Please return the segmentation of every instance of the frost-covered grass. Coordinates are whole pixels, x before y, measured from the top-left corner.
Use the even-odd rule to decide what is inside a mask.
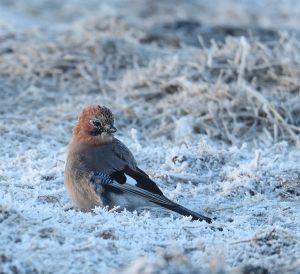
[[[254,1],[217,1],[215,5],[200,1],[186,1],[175,5],[169,1],[63,1],[15,1],[3,1],[0,5],[0,136],[0,273],[264,273],[298,273],[300,266],[300,174],[299,129],[300,125],[299,68],[299,5],[297,1]],[[72,127],[81,108],[96,102],[114,109],[119,138],[125,142],[132,151],[141,167],[154,179],[169,198],[215,219],[212,225],[201,222],[192,222],[186,218],[163,211],[117,212],[99,208],[91,213],[82,213],[73,208],[63,186],[64,164]],[[228,32],[236,37],[227,37]]]
[[[298,269],[299,245],[299,184],[300,170],[298,164],[300,156],[298,151],[290,151],[286,143],[281,143],[264,150],[254,151],[246,147],[238,148],[219,147],[209,142],[203,137],[197,143],[182,144],[165,141],[162,152],[161,144],[140,143],[145,149],[136,146],[131,138],[123,139],[128,143],[141,164],[159,184],[167,196],[193,209],[217,218],[212,225],[201,222],[190,222],[188,218],[176,217],[164,212],[117,213],[98,208],[92,213],[82,213],[70,208],[70,204],[63,188],[63,160],[65,156],[64,145],[41,141],[29,149],[23,145],[23,141],[14,141],[13,152],[2,157],[1,166],[2,173],[1,179],[1,266],[4,272],[15,268],[21,272],[70,272],[74,273],[95,272],[104,273],[144,256],[155,261],[151,267],[162,267],[167,269],[178,262],[176,258],[180,256],[189,272],[194,268],[211,269],[215,267],[230,268],[246,264],[258,265],[276,272]],[[174,262],[170,259],[164,262],[166,256],[175,256]],[[3,149],[11,151],[11,145]]]

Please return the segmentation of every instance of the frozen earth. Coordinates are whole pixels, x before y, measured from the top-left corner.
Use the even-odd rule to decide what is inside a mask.
[[[299,149],[300,113],[299,81],[300,47],[299,35],[300,7],[298,1],[213,1],[142,1],[129,0],[123,1],[62,1],[15,0],[0,2],[0,137],[0,273],[272,273],[300,273],[300,153]],[[63,187],[64,164],[73,125],[81,108],[96,102],[114,109],[119,138],[131,149],[139,164],[158,184],[167,197],[189,208],[215,218],[211,225],[164,211],[118,212],[97,207],[92,213],[83,213],[74,209]]]

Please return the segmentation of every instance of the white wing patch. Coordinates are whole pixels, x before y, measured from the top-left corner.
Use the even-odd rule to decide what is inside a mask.
[[[125,174],[126,178],[126,184],[133,185],[131,186],[136,186],[137,182],[136,180],[129,176],[130,175]]]

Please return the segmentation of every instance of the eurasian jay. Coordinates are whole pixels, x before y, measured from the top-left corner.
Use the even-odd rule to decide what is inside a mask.
[[[192,220],[204,220],[211,224],[211,219],[188,209],[168,199],[162,192],[154,181],[142,170],[138,166],[133,155],[127,147],[113,135],[116,131],[114,124],[114,117],[111,111],[107,107],[96,105],[92,105],[82,110],[73,131],[73,137],[69,146],[68,155],[65,168],[65,185],[66,189],[74,203],[82,210],[87,211],[91,210],[97,206],[110,207],[118,206],[122,209],[135,210],[140,207],[155,206],[160,206],[178,213],[185,216],[192,216]],[[134,184],[129,183],[128,177],[133,178]]]

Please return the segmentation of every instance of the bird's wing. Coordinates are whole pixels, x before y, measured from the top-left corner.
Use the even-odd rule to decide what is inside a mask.
[[[137,164],[134,157],[129,149],[119,140],[115,138],[114,138],[112,142],[112,147],[113,157],[115,157],[119,159],[120,160],[122,160],[125,165],[133,169],[137,168]]]
[[[135,160],[130,150],[120,141],[115,138],[111,144],[101,148],[101,151],[98,151],[97,156],[102,158],[98,159],[98,164],[102,166],[94,171],[100,172],[96,176],[103,182],[103,176],[106,177],[109,175],[111,179],[108,184],[104,184],[104,188],[115,193],[126,193],[131,194],[178,213],[187,216],[192,216],[193,220],[205,220],[211,223],[211,219],[190,210],[173,202],[163,195],[162,191],[158,187],[155,182],[153,182],[145,172],[138,168]],[[135,180],[135,184],[131,185],[126,178],[129,176]]]
[[[162,191],[159,188],[154,181],[152,181],[146,173],[137,167],[137,164],[132,154],[128,148],[118,139],[114,138],[109,151],[105,155],[105,159],[103,159],[106,163],[110,165],[112,171],[109,175],[116,181],[121,184],[126,183],[128,176],[135,180],[135,186],[144,189],[148,191],[159,195],[163,195]]]

